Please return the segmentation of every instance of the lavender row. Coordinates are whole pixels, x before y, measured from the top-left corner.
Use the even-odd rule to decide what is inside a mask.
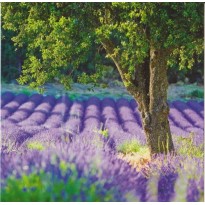
[[[51,127],[55,128],[62,127],[73,133],[78,133],[83,131],[97,129],[101,128],[109,130],[111,136],[115,135],[116,131],[124,136],[126,132],[132,135],[136,135],[140,139],[144,138],[144,134],[142,130],[142,126],[137,104],[134,100],[128,101],[125,99],[119,99],[116,103],[113,99],[107,98],[100,100],[94,97],[84,102],[76,101],[73,102],[64,96],[57,99],[51,96],[34,95],[29,98],[23,94],[16,96],[10,93],[6,93],[2,95],[2,105],[4,105],[2,109],[2,120],[6,119],[21,126],[34,126],[41,125],[45,127]],[[186,133],[191,132],[194,128],[199,133],[203,132],[203,109],[199,102],[191,101],[187,103],[173,102],[170,106],[170,112],[169,119],[172,130],[182,130],[179,132]]]
[[[1,118],[4,119],[10,116],[18,109],[20,105],[28,100],[28,97],[26,95],[20,94],[16,96],[15,96],[13,100],[7,103],[1,110]],[[2,99],[3,103],[5,102]],[[4,97],[3,95],[2,98]]]

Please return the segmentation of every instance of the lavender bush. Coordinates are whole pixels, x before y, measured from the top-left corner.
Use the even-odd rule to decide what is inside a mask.
[[[203,104],[195,101],[190,101],[186,103],[178,101],[170,103],[170,114],[169,119],[176,149],[179,155],[173,156],[158,155],[154,160],[145,163],[140,170],[124,158],[119,157],[120,151],[119,147],[134,140],[144,147],[146,143],[137,104],[134,100],[129,101],[123,98],[116,101],[110,98],[99,99],[95,97],[82,101],[73,101],[65,96],[56,99],[52,96],[44,96],[36,94],[29,97],[23,94],[17,95],[8,92],[1,95],[1,128],[2,132],[1,149],[1,169],[2,201],[129,201],[203,201],[204,182],[203,167]],[[135,150],[130,149],[128,154],[132,155]]]

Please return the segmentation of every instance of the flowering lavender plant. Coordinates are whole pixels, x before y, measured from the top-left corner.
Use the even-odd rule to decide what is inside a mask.
[[[191,102],[183,103],[178,101],[170,103],[170,114],[169,119],[176,149],[177,155],[158,155],[153,159],[143,158],[148,149],[145,145],[145,136],[143,132],[137,104],[132,100],[120,99],[116,101],[110,98],[99,99],[94,97],[84,101],[73,101],[65,96],[56,99],[51,96],[44,96],[37,94],[31,96],[21,95],[16,96],[11,93],[4,93],[2,97],[2,103],[1,128],[2,132],[1,159],[1,169],[2,201],[203,201],[203,155],[203,107],[199,102]]]

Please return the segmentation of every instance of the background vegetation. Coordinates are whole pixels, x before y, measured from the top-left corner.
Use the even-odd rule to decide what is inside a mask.
[[[80,64],[78,69],[73,69],[72,75],[74,82],[79,82],[83,81],[84,82],[88,81],[87,77],[79,79],[79,73],[93,74],[97,72],[96,76],[98,80],[102,85],[107,85],[108,81],[117,80],[121,81],[119,74],[115,67],[114,63],[110,59],[106,58],[105,52],[103,48],[99,44],[95,43],[90,48],[87,56],[85,62]],[[2,28],[2,54],[1,59],[2,57],[2,63],[1,80],[8,83],[13,82],[19,77],[21,73],[22,65],[26,57],[26,51],[24,48],[18,49],[15,46],[12,38],[16,33]],[[179,82],[186,83],[196,83],[202,86],[204,78],[204,74],[203,63],[204,63],[203,54],[202,54],[197,58],[201,59],[199,63],[196,58],[194,65],[192,69],[188,69],[179,70],[178,65],[169,66],[168,73],[168,79],[170,84]],[[72,65],[68,64],[67,67],[72,67]]]

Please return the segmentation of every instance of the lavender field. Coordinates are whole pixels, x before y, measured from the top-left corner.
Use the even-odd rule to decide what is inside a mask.
[[[58,98],[36,94],[29,96],[22,94],[16,95],[10,92],[4,92],[1,97],[1,126],[2,138],[1,155],[2,201],[21,201],[203,201],[204,189],[203,157],[204,131],[204,102],[189,100],[188,102],[176,101],[169,102],[170,108],[169,120],[177,155],[157,156],[155,160],[150,161],[147,153],[148,151],[137,104],[134,100],[130,100],[123,98],[117,99],[92,97],[87,100],[77,100],[73,101],[66,96],[62,96]],[[136,153],[123,150],[123,144],[131,144],[138,143],[139,151],[144,157],[134,164],[131,159]]]

